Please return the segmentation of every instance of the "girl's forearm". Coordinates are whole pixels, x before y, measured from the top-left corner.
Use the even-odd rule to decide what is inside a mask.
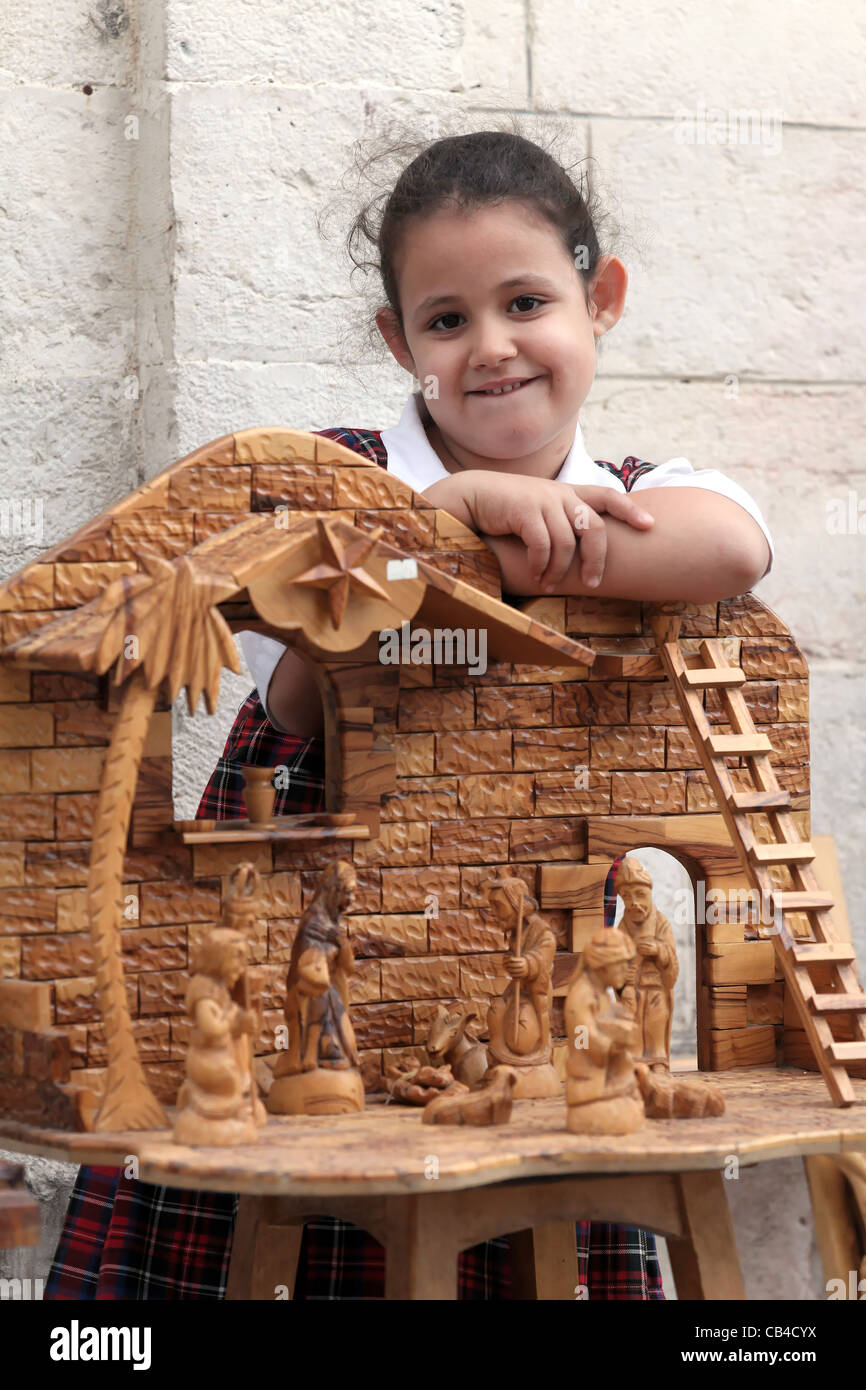
[[[592,589],[581,583],[579,548],[562,582],[555,587],[559,594],[658,601],[678,599],[696,603],[708,603],[746,592],[766,573],[770,549],[761,529],[748,512],[733,500],[705,489],[668,487],[640,491],[640,504],[656,518],[653,527],[642,532],[615,518],[603,516],[608,538],[607,558],[601,583]],[[526,596],[544,595],[545,589],[530,575],[524,543],[514,536],[483,536],[500,561],[505,591]]]
[[[607,533],[607,558],[601,584],[591,589],[581,583],[579,549],[557,591],[562,594],[651,600],[681,599],[696,603],[707,603],[746,592],[765,574],[770,550],[762,531],[747,511],[731,499],[705,489],[667,487],[640,491],[640,505],[654,516],[654,526],[642,531],[606,514],[602,517]],[[321,695],[309,665],[289,646],[273,672],[267,693],[268,706],[280,726],[301,737],[320,736],[324,725]],[[483,536],[499,560],[505,592],[528,597],[545,593],[528,569],[526,545],[517,536]],[[472,517],[451,477],[426,488],[424,496],[474,529]]]
[[[267,691],[267,704],[275,719],[282,728],[300,737],[316,737],[322,733],[324,725],[322,701],[318,687],[309,665],[288,646],[273,672]]]
[[[442,479],[424,489],[422,495],[433,505],[444,510],[462,522],[468,528],[475,531],[476,525],[472,512],[465,497],[466,481],[466,474],[454,474]]]

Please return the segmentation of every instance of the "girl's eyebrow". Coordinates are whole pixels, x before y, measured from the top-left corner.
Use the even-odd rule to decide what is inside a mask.
[[[496,286],[496,291],[523,285],[532,284],[551,293],[556,292],[557,286],[547,278],[534,271],[527,271],[508,278]],[[416,314],[420,315],[441,304],[450,302],[461,297],[455,291],[443,294],[428,296],[417,307]]]

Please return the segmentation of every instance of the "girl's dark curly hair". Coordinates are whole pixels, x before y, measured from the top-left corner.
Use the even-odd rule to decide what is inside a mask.
[[[351,222],[345,245],[354,271],[375,272],[380,279],[385,301],[404,328],[394,258],[409,221],[449,208],[466,212],[515,199],[545,218],[559,236],[583,283],[584,294],[589,304],[588,290],[601,256],[597,200],[585,171],[575,179],[551,152],[513,128],[509,130],[488,129],[444,136],[431,142],[405,139],[389,144],[363,159],[356,144],[356,162],[365,176],[374,164],[399,162],[403,165],[394,182],[392,173],[388,187],[367,201]],[[382,339],[366,319],[372,342]]]

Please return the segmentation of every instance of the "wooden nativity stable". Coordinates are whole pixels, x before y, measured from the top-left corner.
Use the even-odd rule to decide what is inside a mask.
[[[190,1025],[183,1006],[191,951],[219,917],[231,874],[242,859],[258,868],[264,891],[252,949],[266,1004],[258,1054],[273,1054],[292,939],[320,872],[336,856],[352,860],[359,884],[347,921],[357,963],[351,1007],[368,1091],[381,1090],[402,1057],[419,1055],[437,1004],[473,1000],[482,1024],[490,997],[502,991],[504,938],[491,923],[480,884],[503,867],[524,880],[558,935],[554,1029],[564,1049],[562,1003],[582,946],[603,924],[603,888],[613,858],[632,848],[660,846],[680,861],[704,896],[764,890],[777,930],[720,907],[697,930],[697,1052],[702,1071],[790,1065],[821,1070],[836,1104],[850,1104],[866,1057],[865,1003],[852,948],[833,929],[832,903],[810,869],[808,668],[794,638],[773,612],[751,595],[703,606],[571,598],[503,599],[497,559],[481,539],[379,466],[322,436],[264,427],[224,436],[174,464],[0,585],[0,976],[30,986],[4,995],[0,1010],[0,1114],[30,1125],[108,1130],[159,1128],[182,1080]],[[176,821],[172,801],[172,703],[180,690],[215,712],[222,666],[240,670],[232,632],[255,628],[297,648],[315,669],[326,715],[326,808],[341,824],[285,816],[269,828],[240,822]],[[487,666],[381,661],[381,632],[485,631]]]

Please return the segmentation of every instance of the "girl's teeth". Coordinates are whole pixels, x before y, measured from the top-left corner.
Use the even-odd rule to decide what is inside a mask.
[[[493,388],[487,391],[483,392],[483,394],[503,394],[519,388],[525,383],[521,382],[510,385],[507,385],[500,388]]]

